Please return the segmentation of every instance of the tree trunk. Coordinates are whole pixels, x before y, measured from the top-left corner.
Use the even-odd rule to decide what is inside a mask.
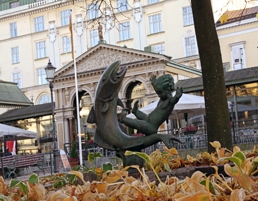
[[[222,60],[221,56],[220,47],[215,27],[212,9],[210,0],[192,0],[192,7],[194,22],[195,29],[199,52],[202,70],[202,74],[204,90],[204,96],[205,100],[207,125],[208,142],[219,141],[222,147],[225,147],[231,150],[233,149],[232,139],[230,125],[230,119],[228,107],[227,103],[225,82],[224,75]],[[208,152],[214,151],[210,144],[208,144]]]

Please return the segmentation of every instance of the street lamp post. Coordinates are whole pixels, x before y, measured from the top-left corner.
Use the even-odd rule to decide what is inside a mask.
[[[234,121],[234,117],[233,112],[234,102],[233,102],[230,104],[231,108],[231,113],[232,121],[231,119],[232,123],[233,137],[234,144],[236,144],[235,134]]]
[[[59,152],[57,144],[56,126],[55,125],[54,109],[53,94],[53,85],[55,70],[56,69],[49,60],[48,64],[45,69],[46,75],[46,79],[49,83],[49,86],[51,94],[52,112],[52,118],[53,128],[52,135],[54,139],[54,148],[53,152],[54,156],[54,173],[60,172],[59,171],[59,159],[58,161],[59,156]]]

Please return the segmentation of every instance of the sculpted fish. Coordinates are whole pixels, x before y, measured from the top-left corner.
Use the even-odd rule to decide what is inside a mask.
[[[96,124],[96,131],[94,137],[94,142],[100,146],[107,149],[119,151],[129,150],[134,151],[139,151],[154,144],[158,142],[163,141],[168,148],[172,148],[172,140],[180,141],[170,135],[164,134],[154,134],[147,136],[136,137],[127,135],[126,133],[122,131],[117,118],[117,102],[119,102],[118,95],[122,82],[127,70],[127,67],[123,67],[118,73],[118,71],[120,64],[120,60],[113,63],[105,70],[100,78],[96,91],[94,104],[90,112],[87,122]]]

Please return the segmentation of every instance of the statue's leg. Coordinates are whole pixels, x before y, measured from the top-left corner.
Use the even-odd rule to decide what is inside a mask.
[[[122,121],[122,123],[123,123],[127,126],[131,128],[135,129],[140,133],[147,135],[151,135],[152,134],[157,133],[157,129],[147,122],[142,120],[127,118],[129,117],[124,117]]]
[[[143,112],[139,110],[138,110],[133,114],[135,115],[137,119],[145,121],[147,120],[148,115]]]
[[[145,120],[146,121],[147,120],[147,116],[149,116],[143,112],[139,110],[138,109],[138,101],[139,103],[138,99],[134,104],[134,106],[132,110],[132,112],[136,117],[137,119],[141,120]]]

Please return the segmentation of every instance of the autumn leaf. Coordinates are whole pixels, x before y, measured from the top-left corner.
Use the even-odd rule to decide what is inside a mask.
[[[235,166],[231,167],[229,164],[225,164],[224,167],[224,169],[227,174],[228,175],[232,177],[237,177],[241,175],[241,171],[240,171],[239,167]]]
[[[232,192],[230,196],[230,200],[245,200],[246,195],[244,191],[244,189],[240,188],[242,189],[236,189],[233,191]]]
[[[188,200],[197,201],[210,201],[210,197],[208,193],[204,191],[199,191],[201,192],[196,192],[196,193],[185,196],[178,199],[176,200],[179,201],[190,201]]]
[[[211,146],[212,146],[216,149],[220,149],[221,147],[221,146],[220,142],[216,141],[212,142],[210,142]]]

